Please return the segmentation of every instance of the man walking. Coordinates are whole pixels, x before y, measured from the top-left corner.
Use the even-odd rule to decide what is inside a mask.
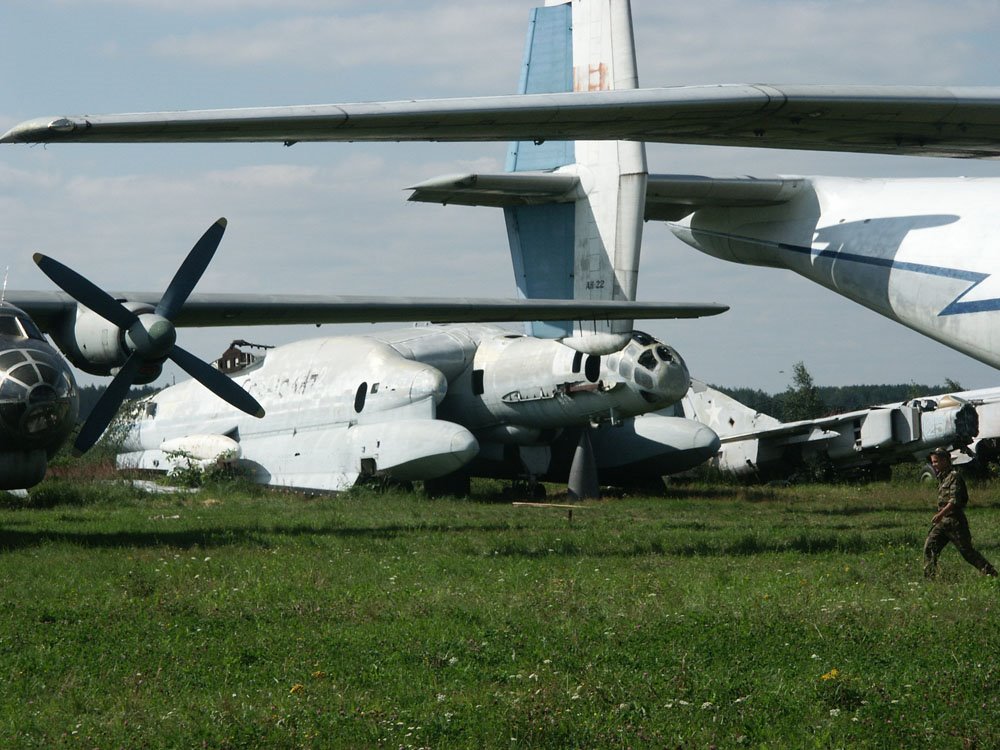
[[[930,454],[930,461],[939,482],[938,495],[938,510],[932,520],[932,525],[924,544],[924,576],[933,579],[937,572],[937,563],[940,553],[950,541],[954,544],[964,559],[985,575],[997,577],[997,570],[973,547],[969,526],[964,510],[969,498],[965,482],[952,465],[950,453],[945,448],[937,448]]]

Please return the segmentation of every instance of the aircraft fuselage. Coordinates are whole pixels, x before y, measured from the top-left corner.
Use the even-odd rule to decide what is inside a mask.
[[[146,402],[126,442],[123,463],[145,468],[166,468],[172,451],[198,452],[202,445],[226,439],[244,466],[252,467],[259,482],[319,490],[344,489],[366,474],[387,474],[397,479],[431,479],[457,470],[480,454],[480,444],[534,446],[550,444],[563,428],[619,421],[673,403],[685,393],[689,382],[687,367],[675,350],[639,332],[622,351],[608,356],[584,355],[556,341],[536,339],[484,324],[418,327],[363,336],[347,336],[306,340],[273,349],[261,361],[232,377],[264,406],[267,416],[256,420],[207,395],[190,381],[168,388]],[[718,445],[714,434],[697,424],[699,439]]]
[[[989,178],[867,179],[808,177],[809,186],[787,203],[770,207],[701,209],[669,227],[681,240],[712,256],[745,264],[787,268],[907,326],[990,365],[1000,367],[1000,239],[1000,180]]]

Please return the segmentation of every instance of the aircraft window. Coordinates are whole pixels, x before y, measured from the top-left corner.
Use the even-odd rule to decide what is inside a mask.
[[[632,340],[636,342],[642,346],[647,346],[653,343],[654,341],[653,337],[643,332],[639,331],[634,331],[633,333]]]
[[[637,359],[637,363],[648,370],[652,370],[656,368],[657,362],[652,350],[646,350]]]
[[[157,402],[146,402],[145,407],[145,416],[149,418],[155,418],[157,411]]]
[[[36,363],[36,366],[41,376],[42,383],[57,384],[59,374],[57,370],[43,363]]]
[[[484,392],[484,370],[480,369],[474,369],[472,372],[471,383],[471,387],[473,395],[482,395]]]
[[[26,392],[24,387],[15,381],[7,379],[0,385],[0,400],[11,400],[23,398]]]
[[[15,351],[0,354],[0,370],[7,370],[16,364],[26,361],[26,357],[23,353]]]
[[[631,360],[626,358],[622,358],[619,364],[619,372],[622,377],[628,379],[632,377],[633,369],[633,364]]]
[[[39,374],[34,366],[30,363],[26,363],[13,368],[9,371],[10,375],[25,384],[30,385],[40,382]]]
[[[600,357],[591,355],[587,357],[584,367],[585,376],[589,382],[595,383],[599,380],[601,363],[600,362]]]
[[[23,337],[24,334],[16,319],[13,315],[0,316],[0,335]]]
[[[359,386],[356,393],[354,403],[354,409],[356,413],[360,413],[364,407],[367,394],[367,382],[362,382]]]
[[[653,380],[649,373],[641,369],[636,369],[634,373],[634,380],[641,388],[652,389],[654,386]]]
[[[572,373],[579,373],[581,369],[581,365],[583,356],[582,352],[576,351],[573,358],[572,369]]]
[[[377,383],[373,383],[370,389],[370,393],[373,394],[378,393],[380,383],[376,382]]]
[[[32,320],[26,316],[20,315],[16,317],[28,338],[44,340],[44,336],[40,330]]]
[[[669,349],[665,346],[661,344],[655,347],[655,351],[660,360],[664,362],[669,363],[673,361],[673,357]]]

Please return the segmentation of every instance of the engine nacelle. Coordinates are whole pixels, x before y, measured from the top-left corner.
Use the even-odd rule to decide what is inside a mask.
[[[97,375],[111,375],[125,363],[132,351],[126,339],[125,332],[120,328],[89,309],[80,305],[75,318],[68,320],[51,333],[60,348],[73,365],[90,374]],[[158,365],[142,370],[134,383],[141,384],[150,382],[158,376],[162,368]],[[148,304],[124,301],[123,306],[137,314],[151,313],[155,310]]]

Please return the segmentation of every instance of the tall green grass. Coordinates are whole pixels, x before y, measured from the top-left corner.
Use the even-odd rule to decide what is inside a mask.
[[[611,499],[576,510],[570,523],[564,510],[367,491],[317,499],[257,490],[247,494],[216,486],[177,496],[145,496],[118,485],[78,486],[56,482],[40,486],[46,502],[0,510],[0,747],[270,747],[1000,747],[1000,666],[997,619],[1000,588],[946,549],[941,578],[929,584],[921,579],[921,546],[933,509],[933,489],[915,484],[751,489],[713,484],[674,488],[666,499]],[[972,529],[981,551],[1000,563],[1000,505],[994,485],[973,488]]]

